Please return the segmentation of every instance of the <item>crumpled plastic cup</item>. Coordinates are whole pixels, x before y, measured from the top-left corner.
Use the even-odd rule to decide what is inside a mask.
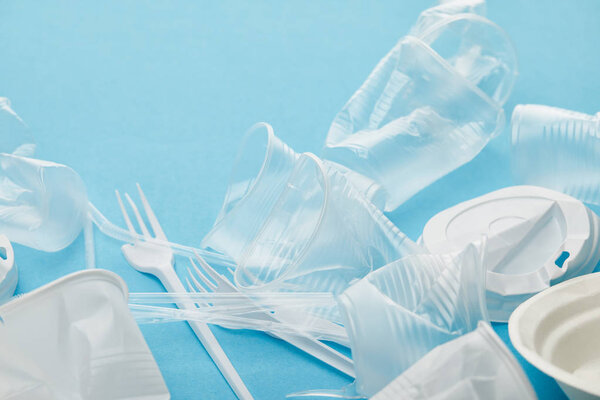
[[[356,373],[356,392],[370,398],[435,347],[458,337],[476,328],[478,321],[488,321],[485,299],[485,271],[477,249],[471,245],[458,255],[415,255],[398,260],[368,275],[342,293],[338,298],[344,325],[349,336]]]
[[[138,327],[129,311],[127,303],[128,291],[124,281],[114,273],[104,270],[85,270],[68,275],[0,306],[0,388],[0,398],[53,400],[64,399],[169,399],[169,393],[156,363]]]
[[[408,238],[349,182],[346,175],[330,164],[309,153],[303,153],[298,161],[281,195],[260,231],[241,259],[235,271],[235,281],[237,286],[244,290],[283,291],[303,291],[341,293],[349,284],[376,269],[406,255],[419,253],[423,250]]]
[[[479,322],[477,329],[433,349],[374,396],[371,400],[424,400],[428,399],[443,400],[489,400],[538,399],[530,383],[518,362],[510,351],[493,330],[490,325],[484,322]]]
[[[516,56],[510,40],[498,26],[478,15],[470,13],[480,2],[458,2],[451,8],[442,7],[420,19],[411,36],[404,37],[379,63],[365,82],[336,116],[329,130],[323,152],[323,158],[339,163],[372,180],[385,191],[386,197],[384,209],[390,212],[423,188],[475,157],[492,138],[501,132],[505,119],[502,105],[510,93],[516,76]]]
[[[40,250],[49,252],[61,250],[73,242],[81,231],[87,219],[87,198],[85,186],[78,174],[67,166],[51,162],[4,153],[0,153],[0,229],[11,241]]]
[[[526,184],[542,186],[565,193],[589,203],[600,204],[600,113],[593,115],[542,105],[517,105],[513,112],[511,122],[511,153],[513,174],[517,182]]]
[[[60,250],[72,243],[81,231],[87,218],[87,197],[85,187],[80,177],[73,170],[66,166],[32,158],[36,147],[27,127],[17,114],[12,110],[9,99],[0,98],[0,231],[8,237],[10,241],[40,250],[51,252]]]

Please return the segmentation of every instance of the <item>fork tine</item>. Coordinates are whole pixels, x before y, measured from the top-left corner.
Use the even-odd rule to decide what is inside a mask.
[[[192,287],[193,292],[209,293],[208,292],[208,290],[202,286],[198,280],[192,275],[190,270],[188,268],[188,277],[186,277],[186,281],[193,286]]]
[[[218,283],[222,283],[225,278],[221,275],[213,268],[196,252],[194,252],[197,260],[201,267],[203,271],[211,277],[214,281]],[[198,268],[191,258],[190,259],[197,272],[202,275]]]
[[[185,279],[185,287],[188,292],[195,292],[194,287],[193,288],[188,278],[187,276]]]
[[[218,287],[205,276],[201,272],[196,264],[191,257],[189,259],[191,264],[199,278],[214,292],[217,288]],[[188,273],[192,279],[193,281],[199,285],[199,282],[196,280],[192,271],[189,267],[188,269]]]
[[[115,190],[115,194],[121,210],[123,216],[126,224],[130,233],[135,234],[136,234],[136,232],[130,219],[122,201],[120,194],[118,190]]]
[[[144,236],[147,238],[151,238],[151,236],[139,212],[137,207],[131,198],[127,193],[125,193],[125,197],[132,209],[134,213],[139,226],[142,231]]]
[[[137,189],[142,202],[143,207],[146,213],[147,218],[154,232],[156,238],[167,241],[166,236],[159,223],[157,218],[154,213],[144,193],[143,192],[139,183],[136,183]]]
[[[192,292],[193,293],[199,293],[197,292],[207,293],[206,289],[204,289],[200,284],[196,289],[196,285],[193,284],[188,277],[185,278],[186,282],[186,286],[188,287],[188,291]]]

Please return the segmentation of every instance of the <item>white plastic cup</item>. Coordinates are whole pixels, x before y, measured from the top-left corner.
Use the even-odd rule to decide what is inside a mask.
[[[143,398],[161,400],[169,399],[169,394],[159,369],[127,305],[128,290],[122,279],[110,271],[96,269],[77,272],[66,276],[0,306],[0,397],[18,400],[39,399],[116,399],[131,400]]]
[[[541,105],[519,105],[514,108],[511,121],[512,163],[514,177],[518,183],[542,186],[565,193],[589,203],[600,204],[600,113],[592,115]]]

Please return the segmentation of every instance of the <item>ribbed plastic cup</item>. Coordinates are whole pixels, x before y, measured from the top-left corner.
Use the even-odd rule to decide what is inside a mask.
[[[211,231],[205,236],[202,242],[202,247],[216,250],[230,257],[237,262],[247,245],[253,240],[265,221],[277,199],[283,190],[298,158],[298,154],[276,137],[271,126],[265,123],[257,123],[247,132],[238,151],[236,159],[222,208]]]
[[[566,193],[587,203],[600,204],[600,114],[591,115],[543,105],[519,105],[514,109],[511,121],[511,150],[513,175],[518,183],[541,186]]]
[[[514,356],[490,325],[484,322],[479,322],[477,329],[449,342],[436,347],[378,393],[370,399],[375,400],[398,400],[455,399],[488,400],[512,399],[533,400],[537,398],[527,376]]]
[[[306,291],[340,293],[353,281],[390,262],[406,255],[422,252],[421,248],[405,236],[362,193],[357,190],[335,166],[323,162],[311,153],[303,153],[300,158],[285,188],[267,221],[241,260],[235,272],[236,285],[246,290],[291,291]]]

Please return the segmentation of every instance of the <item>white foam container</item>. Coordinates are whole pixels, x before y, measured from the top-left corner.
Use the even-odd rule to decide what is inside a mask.
[[[538,369],[556,380],[570,399],[600,399],[600,273],[594,273],[566,281],[536,295],[519,306],[512,314],[509,321],[509,336],[514,346],[525,359]]]

